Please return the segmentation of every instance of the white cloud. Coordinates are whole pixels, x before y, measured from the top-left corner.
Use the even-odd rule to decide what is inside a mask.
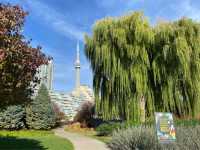
[[[36,15],[41,19],[48,25],[54,29],[54,30],[63,35],[69,38],[73,39],[77,39],[81,41],[83,41],[84,32],[78,29],[78,27],[74,26],[75,25],[69,23],[66,18],[65,16],[58,12],[54,9],[48,6],[48,5],[37,0],[30,0],[26,1],[26,4],[35,16]]]
[[[183,0],[181,4],[180,2],[180,9],[178,9],[178,10],[180,14],[180,15],[190,17],[193,19],[200,21],[200,9],[197,8],[193,6],[192,5],[190,0],[184,0],[184,2]]]
[[[193,5],[191,0],[182,0],[181,2],[178,0],[172,1],[174,0],[170,0],[170,1],[166,3],[164,1],[163,5],[156,14],[156,19],[153,21],[155,21],[163,17],[171,20],[175,20],[179,19],[184,16],[187,17],[191,18],[197,21],[199,21],[200,19],[200,9],[196,8],[199,6]],[[159,0],[161,1],[163,0]]]

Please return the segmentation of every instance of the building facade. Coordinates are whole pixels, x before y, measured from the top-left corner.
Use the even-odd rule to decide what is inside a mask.
[[[37,86],[41,86],[39,85],[44,84],[47,88],[48,90],[52,90],[53,88],[53,60],[49,60],[48,63],[49,64],[43,65],[42,65],[39,67],[37,76],[40,78],[40,84]]]
[[[74,90],[71,92],[67,93],[63,93],[54,91],[50,91],[51,100],[58,106],[59,106],[60,110],[67,116],[72,120],[76,114],[80,109],[82,104],[87,101],[94,103],[94,99],[93,92],[88,86],[81,86],[80,85],[79,90],[80,91]]]
[[[84,102],[88,101],[92,103],[94,103],[94,99],[93,90],[88,87],[88,86],[80,84],[80,71],[81,67],[80,60],[80,56],[79,43],[77,43],[76,55],[75,66],[74,65],[75,71],[75,83],[74,90],[68,93],[56,91],[52,90],[52,82],[48,82],[51,81],[53,81],[53,73],[51,69],[54,67],[47,67],[47,69],[44,67],[44,76],[45,77],[46,77],[46,73],[50,73],[52,75],[47,75],[47,79],[45,78],[44,79],[45,84],[48,86],[49,92],[51,99],[51,101],[57,105],[60,109],[67,116],[72,120],[79,110]],[[41,74],[43,78],[43,73],[41,73]]]
[[[53,62],[53,60],[49,60],[47,64],[44,64],[40,66],[37,70],[36,76],[40,81],[35,87],[34,85],[33,92],[32,98],[35,98],[33,97],[37,96],[38,91],[42,84],[44,84],[48,90],[48,91],[52,91],[53,89],[53,65],[54,67]],[[32,82],[30,86],[33,87],[34,84]]]

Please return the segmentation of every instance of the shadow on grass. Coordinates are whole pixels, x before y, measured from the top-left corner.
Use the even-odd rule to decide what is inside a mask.
[[[25,138],[19,138],[11,136],[6,136],[8,137],[0,137],[0,150],[46,150],[48,149],[44,147],[39,143],[41,142],[33,139]]]

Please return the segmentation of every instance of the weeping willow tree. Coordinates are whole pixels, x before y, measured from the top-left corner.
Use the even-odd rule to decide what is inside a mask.
[[[141,97],[145,97],[145,105],[146,111],[145,115],[148,117],[152,117],[155,111],[167,111],[175,113],[178,116],[197,116],[200,111],[200,102],[199,98],[200,90],[200,32],[200,25],[192,20],[184,18],[176,22],[160,23],[154,27],[149,24],[148,19],[144,17],[142,13],[138,12],[118,18],[106,18],[95,23],[92,36],[85,36],[85,53],[89,61],[90,61],[94,77],[93,82],[96,104],[96,112],[104,119],[122,119],[135,121],[139,121],[141,116],[140,107],[140,103]]]

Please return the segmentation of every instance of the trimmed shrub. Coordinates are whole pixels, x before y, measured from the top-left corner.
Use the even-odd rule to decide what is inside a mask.
[[[200,130],[200,126],[195,126],[197,127],[192,127],[188,128],[184,127],[178,127],[176,131],[176,137],[177,139],[175,143],[165,144],[161,144],[157,141],[156,132],[153,128],[145,127],[139,127],[129,128],[125,130],[121,130],[114,133],[111,141],[108,145],[111,150],[199,150],[200,148],[200,136],[199,138]]]
[[[96,118],[93,116],[90,120],[88,124],[89,124],[89,127],[94,128],[96,128],[100,125],[106,121],[101,120],[103,119],[97,118]]]
[[[25,122],[25,110],[23,106],[19,105],[15,105],[13,106],[9,106],[5,108],[0,111],[0,128],[3,129],[16,130],[21,129],[25,127],[24,120]]]
[[[54,112],[52,103],[51,103],[47,88],[46,89],[45,85],[42,85],[38,92],[38,94],[34,100],[27,106],[26,111],[26,123],[30,129],[49,129],[55,126],[56,121],[56,117],[55,112]]]
[[[175,119],[175,125],[178,126],[183,126],[187,127],[200,125],[200,120],[198,119]]]
[[[117,123],[111,122],[109,123],[104,123],[100,125],[96,128],[97,134],[99,136],[107,136],[112,135],[113,131],[120,129],[121,127],[120,123]]]

